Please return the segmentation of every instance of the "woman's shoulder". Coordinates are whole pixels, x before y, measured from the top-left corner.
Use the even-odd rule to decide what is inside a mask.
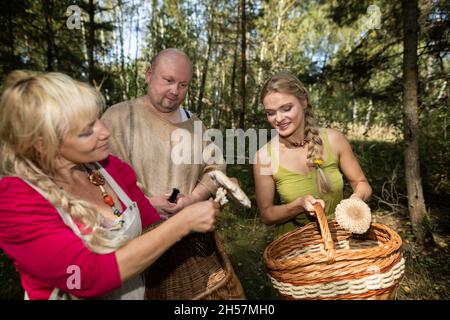
[[[278,148],[280,145],[279,137],[280,136],[276,135],[275,136],[257,150],[257,153],[265,153],[269,152],[275,148]]]
[[[36,213],[39,212],[49,212],[54,210],[54,208],[48,200],[43,197],[40,193],[25,181],[18,177],[11,177],[7,176],[0,179],[0,214],[6,212],[10,214],[14,213],[19,214],[24,214],[28,216],[30,212]]]
[[[31,194],[35,193],[31,186],[30,186],[22,179],[18,177],[12,176],[5,176],[0,179],[0,201],[2,200],[6,197],[11,197],[11,195],[18,194]]]
[[[99,162],[100,164],[109,174],[115,178],[119,178],[126,182],[132,182],[136,180],[136,175],[131,165],[124,161],[118,157],[110,154],[107,158]]]
[[[254,157],[253,161],[254,167],[255,172],[262,172],[259,170],[264,170],[265,173],[262,175],[274,175],[277,169],[274,169],[277,165],[279,157],[280,157],[279,152],[280,152],[279,148],[280,144],[279,145],[278,135],[269,141],[257,150]]]
[[[337,129],[331,128],[324,128],[322,132],[326,132],[329,147],[331,147],[333,151],[336,155],[339,155],[348,151],[350,147],[350,144],[347,138],[342,132]]]
[[[276,141],[274,144],[274,138],[266,143],[257,150],[255,154],[255,159],[256,161],[256,157],[269,160],[272,157],[270,157],[272,150],[272,148],[276,145]]]
[[[125,174],[129,173],[129,171],[133,171],[131,165],[114,155],[110,154],[106,159],[99,161],[99,162],[103,168],[105,168],[108,172],[112,170],[121,172],[122,171],[126,171]]]
[[[334,128],[321,128],[320,131],[326,133],[328,138],[328,139],[332,145],[335,143],[343,142],[343,141],[347,140],[347,139],[343,133],[339,130]]]

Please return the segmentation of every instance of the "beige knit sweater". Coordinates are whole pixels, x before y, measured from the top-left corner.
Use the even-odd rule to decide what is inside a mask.
[[[110,149],[112,153],[131,165],[137,174],[138,182],[143,189],[144,193],[150,196],[172,192],[172,188],[178,188],[182,194],[190,194],[199,182],[214,194],[217,188],[210,178],[206,173],[213,170],[220,170],[226,173],[226,165],[221,156],[222,164],[207,164],[201,155],[194,155],[194,145],[201,145],[203,150],[208,143],[201,138],[206,128],[201,122],[194,123],[199,120],[194,114],[188,121],[174,124],[160,117],[157,113],[150,110],[144,103],[144,96],[133,100],[123,102],[112,106],[102,115],[102,120],[111,132],[110,143]],[[172,161],[171,153],[174,147],[180,149],[180,141],[172,141],[171,136],[175,129],[182,129],[191,134],[190,147],[192,153],[190,163],[181,163],[177,164]],[[194,125],[197,129],[202,128],[201,135],[194,136]],[[213,152],[211,156],[215,157]]]

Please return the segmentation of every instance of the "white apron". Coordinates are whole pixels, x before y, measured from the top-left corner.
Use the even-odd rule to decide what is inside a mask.
[[[123,190],[100,164],[97,163],[100,172],[119,198],[125,207],[123,214],[123,227],[115,232],[120,236],[126,235],[131,240],[142,234],[142,227],[139,209],[136,203],[131,200]],[[142,274],[137,276],[124,282],[121,287],[97,299],[118,300],[143,300],[145,295],[145,286]],[[58,212],[64,223],[72,229],[76,235],[80,237],[81,235],[80,231],[74,222],[70,215],[64,213],[61,209],[57,208]],[[54,288],[48,300],[58,300],[79,299],[64,292],[57,288]],[[24,180],[32,187],[43,196],[45,197],[45,194],[38,188],[25,180]],[[29,299],[27,292],[25,292],[25,300]],[[118,219],[113,223],[118,223]]]

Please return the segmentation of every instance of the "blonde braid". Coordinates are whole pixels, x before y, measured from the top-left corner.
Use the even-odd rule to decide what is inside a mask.
[[[319,159],[323,161],[323,142],[318,129],[315,122],[315,118],[310,104],[308,103],[307,107],[305,111],[305,139],[309,142],[308,146],[307,159],[307,166],[315,166],[317,171],[317,182],[319,194],[322,195],[327,193],[331,191],[331,187],[329,182],[324,173],[320,165],[316,165],[313,160]]]
[[[260,100],[264,103],[265,96],[271,92],[277,92],[291,94],[295,96],[301,103],[306,103],[307,106],[305,110],[305,139],[309,142],[307,154],[307,166],[316,166],[318,191],[322,195],[331,191],[331,186],[322,169],[320,164],[316,164],[319,159],[323,164],[323,142],[319,134],[318,128],[315,122],[315,118],[309,100],[309,94],[307,90],[300,80],[292,74],[286,71],[282,71],[273,75],[264,85],[261,91]]]
[[[67,214],[70,219],[81,223],[84,227],[80,232],[80,237],[90,249],[94,252],[103,254],[113,252],[123,245],[129,239],[124,236],[117,237],[113,232],[121,227],[106,228],[102,226],[103,217],[91,204],[86,201],[75,198],[60,188],[46,175],[39,169],[27,160],[22,160],[16,159],[14,167],[14,175],[12,171],[9,175],[17,176],[26,180],[41,191],[46,199],[56,208],[60,208],[63,214]]]
[[[128,239],[120,232],[115,232],[119,227],[106,228],[102,226],[103,216],[90,203],[75,198],[57,186],[51,179],[56,171],[55,159],[59,156],[59,149],[63,138],[67,133],[80,128],[97,114],[103,102],[100,93],[88,85],[74,80],[66,75],[58,73],[40,73],[28,71],[12,71],[5,80],[1,89],[0,108],[0,177],[7,176],[15,176],[23,179],[42,192],[44,197],[56,208],[60,211],[63,220],[85,243],[93,251],[99,253],[109,253],[124,245]],[[35,144],[40,141],[44,151],[39,151]],[[84,225],[83,230],[79,230],[74,221]]]

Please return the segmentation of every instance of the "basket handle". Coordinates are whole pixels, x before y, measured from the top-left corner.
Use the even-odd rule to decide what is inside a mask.
[[[328,224],[328,221],[325,214],[321,204],[317,202],[313,205],[315,210],[316,217],[317,217],[320,230],[324,244],[324,247],[327,254],[327,263],[329,264],[334,263],[335,259],[335,247]]]

